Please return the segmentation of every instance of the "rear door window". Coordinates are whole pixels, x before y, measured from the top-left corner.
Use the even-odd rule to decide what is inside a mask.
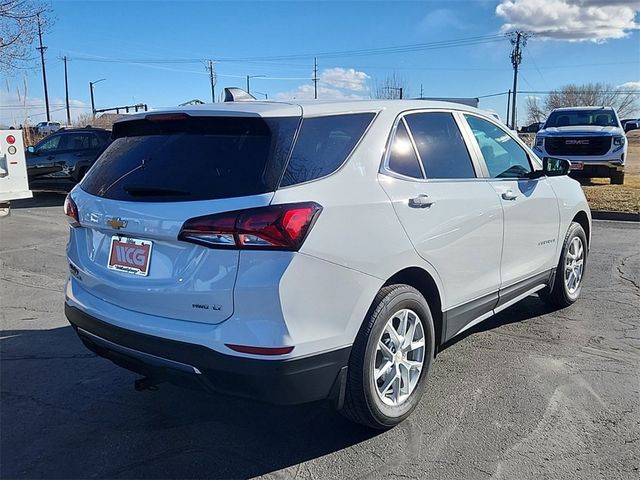
[[[445,112],[412,113],[404,117],[413,137],[427,177],[433,179],[444,179],[475,178],[476,175],[463,137],[451,113]]]
[[[91,148],[95,148],[95,142],[92,141],[96,138],[92,134],[86,133],[72,133],[67,135],[67,150],[83,150]]]
[[[369,113],[347,114],[307,118],[303,120],[299,134],[281,183],[282,187],[306,182],[326,176],[334,172],[342,166],[364,134],[376,114]]]
[[[102,154],[82,182],[80,187],[89,193],[111,199],[134,201],[185,201],[219,199],[260,194],[275,190],[290,152],[294,135],[299,125],[299,117],[272,118],[250,117],[196,117],[177,115],[160,121],[147,119],[125,121],[114,125],[112,142]]]

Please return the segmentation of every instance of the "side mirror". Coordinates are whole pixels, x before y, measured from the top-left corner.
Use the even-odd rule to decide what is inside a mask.
[[[543,171],[545,175],[550,177],[555,176],[559,176],[568,175],[571,165],[570,161],[560,158],[548,157],[543,158]]]
[[[35,147],[31,145],[27,147],[27,152],[31,153],[31,154],[35,153]]]

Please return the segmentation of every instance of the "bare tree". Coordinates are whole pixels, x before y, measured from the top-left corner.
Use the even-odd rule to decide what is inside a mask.
[[[48,5],[39,0],[0,0],[0,71],[8,72],[27,65],[37,58],[32,48],[38,33],[37,15],[40,15],[42,27],[45,32],[52,24],[52,13]]]
[[[590,83],[581,85],[570,84],[564,86],[558,90],[551,91],[546,98],[543,107],[535,100],[527,99],[527,113],[530,121],[541,121],[532,119],[545,118],[549,112],[555,108],[581,106],[610,106],[616,109],[620,117],[632,116],[638,109],[638,98],[640,94],[640,90],[635,90],[623,87],[615,87],[611,85],[602,83]]]
[[[406,85],[406,80],[401,76],[395,73],[388,75],[381,81],[376,80],[373,92],[373,97],[377,99],[394,99],[407,98],[409,94]]]
[[[534,96],[528,96],[526,99],[527,121],[529,123],[535,123],[544,122],[547,116],[547,113],[544,106],[540,104],[540,97]]]

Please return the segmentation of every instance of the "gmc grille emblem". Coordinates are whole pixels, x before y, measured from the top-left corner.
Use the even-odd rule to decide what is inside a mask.
[[[566,140],[565,143],[567,145],[589,145],[590,141],[587,139],[580,140],[570,139],[571,140]]]

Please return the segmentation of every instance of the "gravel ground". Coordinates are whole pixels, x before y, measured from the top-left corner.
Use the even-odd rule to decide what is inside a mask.
[[[44,195],[22,203],[0,222],[1,308],[0,366],[1,478],[242,478],[260,476],[267,478],[384,478],[625,479],[640,478],[640,225],[595,221],[592,246],[582,298],[573,307],[551,312],[534,296],[488,320],[445,349],[436,360],[424,400],[409,420],[389,432],[375,433],[351,424],[326,407],[306,406],[284,409],[213,396],[163,385],[158,392],[134,392],[133,375],[86,351],[63,318],[63,286],[67,271],[64,254],[68,226],[61,213],[62,196]]]

